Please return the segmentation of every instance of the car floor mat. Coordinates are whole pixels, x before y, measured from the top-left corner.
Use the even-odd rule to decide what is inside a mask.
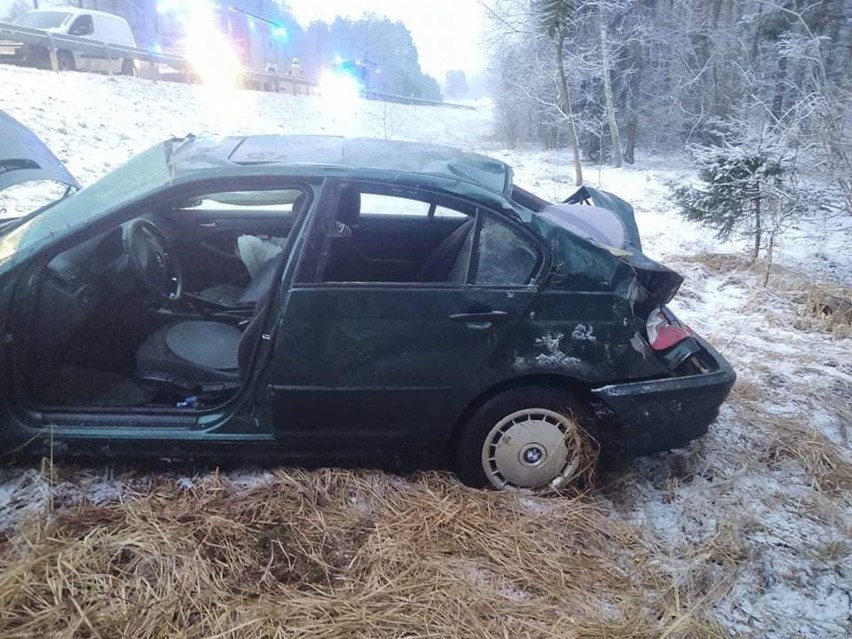
[[[154,393],[144,390],[129,377],[119,373],[65,365],[57,368],[54,377],[42,390],[40,399],[43,404],[55,406],[100,407],[133,407],[146,405],[154,399]]]

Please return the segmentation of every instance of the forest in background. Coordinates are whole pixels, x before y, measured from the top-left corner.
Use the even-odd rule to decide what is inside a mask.
[[[739,129],[768,127],[798,135],[825,133],[825,139],[810,140],[833,147],[843,140],[848,154],[850,79],[852,72],[852,0],[531,0],[492,0],[485,3],[491,20],[490,37],[492,87],[500,118],[500,131],[511,145],[534,142],[547,147],[572,146],[575,140],[584,158],[632,162],[638,145],[648,149],[682,148],[683,144],[715,142]]]
[[[286,3],[273,0],[228,0],[217,4],[236,8],[284,27],[288,35],[288,49],[292,57],[298,58],[304,73],[311,77],[317,77],[322,69],[330,67],[341,58],[356,61],[368,61],[371,67],[381,71],[373,89],[388,93],[434,100],[442,100],[441,88],[437,80],[422,71],[418,52],[408,29],[403,23],[373,14],[368,14],[356,20],[338,17],[330,24],[318,21],[303,28],[297,21]],[[65,4],[115,13],[127,19],[141,48],[153,47],[157,41],[157,23],[156,0],[70,0]],[[10,18],[34,7],[31,0],[19,0],[5,18]],[[61,4],[41,2],[46,6]]]
[[[678,153],[688,149],[698,171],[699,183],[673,185],[673,196],[685,216],[714,229],[721,240],[740,233],[752,238],[751,260],[764,255],[770,268],[777,238],[804,217],[820,214],[825,219],[852,214],[852,0],[527,0],[493,0],[484,4],[490,16],[490,66],[498,133],[510,148],[529,145],[571,149],[576,185],[583,184],[583,163],[634,164],[638,151]]]

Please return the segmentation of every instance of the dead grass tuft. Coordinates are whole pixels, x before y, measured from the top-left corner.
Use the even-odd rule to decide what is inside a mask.
[[[775,264],[772,268],[773,275],[766,284],[754,289],[751,303],[758,308],[765,306],[764,294],[768,291],[770,295],[779,295],[799,308],[793,323],[794,328],[806,331],[827,332],[838,338],[852,337],[852,288],[837,284],[817,283],[796,270]],[[695,255],[679,256],[673,260],[683,264],[699,264],[712,273],[745,274],[764,277],[767,265],[761,260],[752,262],[744,256],[735,254],[700,253]]]
[[[796,323],[796,328],[813,329],[813,327],[830,332],[837,337],[849,337],[852,333],[852,290],[837,286],[832,287],[814,284],[807,290],[804,305],[804,311]]]
[[[738,377],[731,392],[731,400],[737,403],[746,402],[757,402],[763,400],[767,395],[765,386],[749,379]]]
[[[593,502],[582,498],[541,499],[468,489],[440,474],[422,474],[411,482],[371,472],[279,472],[270,483],[244,490],[217,476],[189,490],[178,490],[173,480],[163,479],[141,498],[105,506],[85,505],[55,512],[51,521],[32,524],[0,547],[0,636],[8,639],[37,636],[164,637],[518,637],[722,637],[720,628],[706,619],[703,601],[678,589],[670,576],[658,570],[644,541]]]
[[[772,426],[772,438],[768,449],[770,457],[788,457],[797,461],[812,477],[818,489],[822,492],[845,497],[852,488],[852,464],[839,449],[837,445],[820,432],[800,420],[783,418],[774,418]]]
[[[689,264],[700,264],[713,273],[725,273],[735,271],[749,270],[754,268],[754,263],[743,255],[720,253],[697,253],[699,254],[684,256],[677,256],[676,261]]]

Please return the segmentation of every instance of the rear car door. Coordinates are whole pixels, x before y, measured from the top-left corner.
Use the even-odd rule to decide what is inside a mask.
[[[469,399],[458,392],[481,374],[484,362],[505,341],[531,304],[546,263],[544,249],[524,229],[501,216],[470,203],[454,203],[463,221],[471,221],[469,237],[454,256],[456,280],[439,282],[325,281],[320,263],[329,258],[329,232],[335,233],[335,184],[328,185],[318,206],[319,214],[310,230],[296,281],[289,294],[282,322],[275,339],[272,376],[272,408],[276,438],[298,447],[316,448],[317,454],[346,458],[354,456],[413,457],[434,453],[452,427],[452,418]]]
[[[386,194],[362,193],[358,223],[353,226],[352,250],[346,265],[349,281],[361,278],[367,281],[411,281],[416,275],[417,269],[445,238],[467,218],[465,214],[440,206],[433,202]]]

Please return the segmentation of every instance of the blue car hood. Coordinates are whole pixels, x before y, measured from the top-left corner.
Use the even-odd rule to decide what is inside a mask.
[[[15,185],[27,182],[44,180],[58,182],[79,189],[80,185],[62,163],[34,133],[5,112],[0,111],[0,191]]]

